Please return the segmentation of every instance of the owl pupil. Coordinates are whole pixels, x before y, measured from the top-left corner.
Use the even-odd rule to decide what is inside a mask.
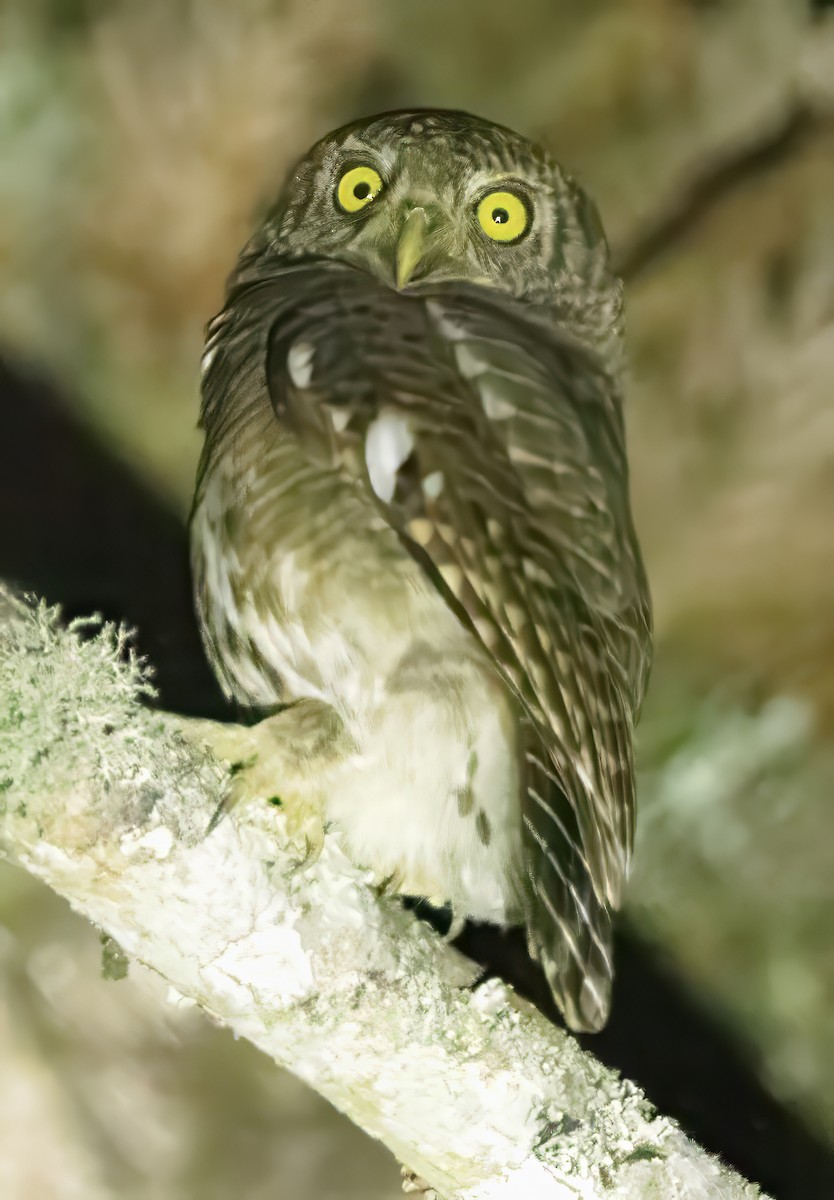
[[[495,224],[503,224],[508,222],[509,218],[509,214],[506,209],[498,207],[492,211],[492,219]]]
[[[354,196],[359,200],[364,200],[371,194],[371,188],[369,183],[365,181],[356,184],[353,190],[354,192]]]

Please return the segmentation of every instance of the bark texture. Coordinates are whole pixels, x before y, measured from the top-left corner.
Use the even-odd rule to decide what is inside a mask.
[[[450,1200],[521,1197],[734,1200],[760,1194],[693,1144],[631,1085],[618,1079],[498,981],[474,986],[472,966],[392,900],[378,897],[362,871],[346,860],[332,831],[314,862],[288,833],[286,815],[266,802],[237,807],[210,829],[228,783],[228,770],[198,748],[207,726],[191,726],[140,704],[149,686],[143,666],[129,656],[118,630],[59,626],[56,612],[0,594],[0,847],[9,858],[43,880],[120,944],[127,957],[141,961],[167,980],[174,1003],[194,1003],[310,1084]]]

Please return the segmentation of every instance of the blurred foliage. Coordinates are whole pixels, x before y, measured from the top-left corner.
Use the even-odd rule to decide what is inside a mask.
[[[724,685],[704,694],[687,671],[666,661],[660,662],[641,732],[640,816],[636,865],[627,900],[628,909],[645,934],[663,946],[670,959],[708,996],[717,1013],[729,1014],[753,1047],[763,1076],[772,1092],[789,1104],[800,1104],[820,1130],[834,1131],[834,1095],[830,1086],[830,1066],[834,1059],[834,951],[830,845],[831,797],[834,792],[834,745],[818,740],[812,706],[798,697],[753,698]]]
[[[158,978],[134,964],[126,981],[112,982],[101,979],[101,946],[97,933],[55,897],[20,872],[0,874],[0,910],[4,924],[0,941],[0,1194],[6,1200],[178,1200],[188,1197],[222,1200],[234,1195],[249,1200],[393,1200],[399,1193],[396,1167],[385,1150],[365,1137],[306,1086],[280,1071],[253,1047],[212,1026],[194,1007],[179,1006]]]
[[[834,921],[830,861],[834,772],[834,404],[834,21],[829,6],[796,0],[431,0],[145,0],[6,0],[0,18],[0,342],[61,379],[74,410],[182,514],[187,510],[196,455],[196,380],[203,325],[220,304],[223,281],[254,217],[295,159],[319,134],[366,111],[411,104],[468,108],[544,140],[598,198],[617,259],[631,266],[627,292],[632,369],[628,416],[635,509],[657,605],[658,664],[641,731],[643,803],[631,910],[697,986],[755,1044],[767,1082],[834,1138],[834,1105],[824,1067],[834,1061]],[[1,945],[11,1015],[2,1026],[0,1195],[57,1196],[393,1196],[394,1168],[317,1100],[190,1014],[163,1007],[149,984],[101,982],[96,938],[33,884],[6,872],[0,878]],[[26,1123],[55,1129],[53,1152],[28,1164],[51,1183],[1,1173],[23,1167]]]

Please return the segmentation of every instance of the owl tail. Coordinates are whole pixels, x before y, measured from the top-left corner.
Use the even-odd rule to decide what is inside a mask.
[[[611,914],[607,906],[598,899],[585,855],[575,813],[557,779],[543,739],[530,727],[526,739],[526,795],[523,801],[525,863],[527,879],[527,931],[529,951],[542,965],[554,998],[569,1027],[576,1032],[597,1032],[605,1025],[609,1014],[613,974]]]

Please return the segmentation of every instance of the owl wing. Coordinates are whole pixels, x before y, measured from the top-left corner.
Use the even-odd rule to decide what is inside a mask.
[[[617,392],[595,357],[555,330],[531,320],[522,307],[472,288],[443,289],[424,301],[398,295],[346,268],[323,263],[296,294],[305,299],[273,320],[267,382],[277,411],[308,445],[369,490],[404,544],[490,655],[519,702],[526,771],[523,811],[529,940],[572,1027],[598,1029],[607,1017],[612,972],[610,909],[619,905],[633,840],[634,811],[633,726],[645,686],[651,640],[648,595],[629,513],[622,423]]]
[[[524,727],[527,776],[523,811],[531,910],[531,947],[542,961],[552,989],[572,1027],[597,1030],[607,1018],[612,974],[610,909],[619,907],[633,843],[635,801],[632,731],[644,694],[651,654],[651,621],[648,589],[630,516],[624,436],[619,397],[611,380],[591,354],[552,330],[534,327],[482,299],[459,298],[454,306],[435,305],[435,318],[485,416],[504,463],[502,491],[524,514],[507,505],[502,519],[489,518],[475,574],[484,572],[479,597],[502,638],[491,637],[492,648],[525,703]],[[475,518],[460,509],[450,523]]]

